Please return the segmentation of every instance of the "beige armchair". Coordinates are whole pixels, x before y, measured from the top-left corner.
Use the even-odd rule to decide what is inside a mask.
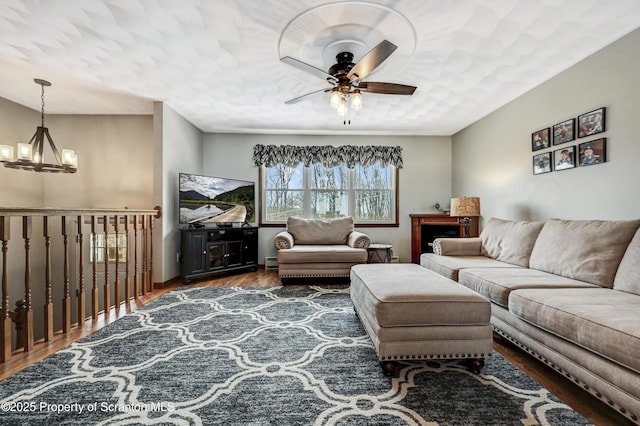
[[[332,220],[305,219],[291,216],[287,221],[287,229],[277,234],[274,239],[274,244],[277,250],[278,268],[281,280],[292,278],[334,277],[349,277],[351,266],[367,262],[367,248],[371,242],[369,236],[354,229],[353,218],[345,217]]]

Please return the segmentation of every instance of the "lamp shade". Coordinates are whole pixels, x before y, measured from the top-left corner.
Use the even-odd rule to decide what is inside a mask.
[[[459,198],[451,198],[451,207],[450,216],[459,217],[480,216],[480,199],[477,197],[463,197]]]

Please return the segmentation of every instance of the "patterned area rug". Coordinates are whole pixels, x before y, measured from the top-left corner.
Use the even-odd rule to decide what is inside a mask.
[[[406,364],[397,379],[383,376],[370,340],[353,311],[347,287],[292,286],[276,288],[183,288],[175,290],[1,383],[0,390],[1,424],[93,424],[116,425],[130,424],[227,425],[481,425],[589,424],[584,419],[497,354],[490,357],[480,375],[473,374],[455,361]]]

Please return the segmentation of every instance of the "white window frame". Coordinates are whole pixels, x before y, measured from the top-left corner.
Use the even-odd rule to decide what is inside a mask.
[[[107,241],[108,247],[110,253],[115,253],[116,249],[116,236],[118,240],[117,248],[119,253],[117,262],[122,263],[126,262],[127,246],[127,235],[124,233],[112,233],[108,235]],[[91,235],[90,242],[90,257],[89,261],[93,262],[95,254],[96,262],[104,263],[105,245],[105,233],[97,233]],[[115,256],[109,255],[109,263],[115,263]]]
[[[387,189],[391,194],[390,198],[391,202],[390,208],[391,212],[390,220],[386,221],[365,221],[356,219],[355,208],[356,192],[367,190],[355,189],[355,169],[347,169],[347,177],[348,183],[346,188],[348,201],[348,215],[354,218],[355,225],[360,226],[374,226],[378,227],[391,226],[395,227],[399,226],[398,221],[398,207],[399,203],[398,194],[398,168],[392,165],[388,165],[390,172],[391,188]],[[267,166],[260,166],[259,176],[260,188],[260,226],[281,226],[286,223],[286,219],[277,221],[268,221],[266,218],[266,203],[261,201],[267,199],[266,194],[268,189],[265,184],[266,180]],[[303,195],[303,217],[308,218],[312,218],[312,210],[311,195],[313,191],[310,187],[311,181],[311,167],[303,166],[303,188],[300,189]],[[297,189],[293,188],[288,191],[294,191]]]

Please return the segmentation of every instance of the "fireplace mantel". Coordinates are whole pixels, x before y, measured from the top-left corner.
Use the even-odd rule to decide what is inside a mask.
[[[459,217],[453,217],[446,214],[410,214],[411,220],[411,225],[412,263],[420,264],[420,254],[427,252],[432,252],[431,245],[434,239],[438,237],[462,237],[464,232]],[[470,234],[473,237],[478,236],[478,217],[471,217]]]

